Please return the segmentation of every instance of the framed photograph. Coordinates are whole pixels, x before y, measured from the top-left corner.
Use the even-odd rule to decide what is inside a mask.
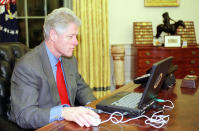
[[[179,6],[179,0],[144,0],[144,6],[147,7],[174,7]]]
[[[165,36],[165,41],[164,46],[167,47],[181,47],[181,36],[180,36],[174,35],[176,36]]]

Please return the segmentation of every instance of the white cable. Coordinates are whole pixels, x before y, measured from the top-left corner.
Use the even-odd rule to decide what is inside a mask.
[[[110,119],[112,123],[117,124],[122,122],[123,118],[124,115],[122,113],[118,112],[113,112],[109,118],[108,119],[101,122],[102,123],[108,122]],[[119,120],[115,117],[114,116],[114,115],[121,116],[121,119]]]
[[[156,115],[158,114],[165,111],[161,110],[157,112],[156,112],[149,118],[145,120],[145,124],[148,124],[156,128],[160,128],[164,126],[164,125],[168,123],[169,119],[169,115]]]
[[[164,109],[173,109],[174,107],[174,105],[172,101],[168,100],[164,100],[164,102],[170,102],[171,104],[171,106],[164,105],[163,108]]]
[[[115,112],[111,114],[111,115],[108,119],[101,122],[101,124],[107,122],[111,120],[112,123],[116,124],[121,123],[125,123],[135,119],[138,119],[142,117],[148,118],[145,120],[145,124],[147,124],[156,128],[160,128],[164,126],[169,120],[169,115],[156,115],[162,112],[164,111],[162,110],[157,112],[155,112],[151,117],[145,116],[147,115],[143,115],[133,118],[131,118],[125,121],[123,121],[123,116],[124,116],[123,114],[119,112]],[[115,117],[113,116],[116,115],[118,116],[119,114],[121,117],[122,118],[118,119]]]
[[[149,117],[145,115],[141,115],[137,117],[128,119],[128,120],[123,121],[124,114],[123,114],[119,112],[113,112],[108,119],[101,122],[101,124],[106,122],[110,121],[115,124],[121,123],[125,123],[135,119],[138,119],[142,117],[148,118],[145,120],[145,124],[147,124],[156,128],[161,128],[166,124],[168,123],[169,119],[169,115],[156,115],[162,112],[163,114],[165,108],[166,109],[173,109],[174,107],[174,103],[173,105],[172,101],[168,100],[164,100],[164,102],[170,102],[172,106],[168,106],[164,105],[163,108],[163,110],[161,110],[157,112],[156,112],[150,117]],[[115,116],[114,118],[114,115],[121,116],[120,120],[119,118],[118,120]]]

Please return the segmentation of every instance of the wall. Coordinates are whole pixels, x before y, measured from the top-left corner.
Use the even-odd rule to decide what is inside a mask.
[[[109,0],[109,26],[110,40],[110,44],[132,44],[133,40],[133,22],[143,21],[147,21],[152,22],[153,29],[153,33],[155,36],[156,32],[156,26],[161,23],[162,23],[162,14],[167,11],[172,19],[176,20],[176,21],[180,19],[184,21],[194,21],[197,43],[199,43],[199,14],[198,16],[199,9],[198,4],[199,6],[199,0],[180,0],[180,6],[178,7],[144,7],[144,0]]]

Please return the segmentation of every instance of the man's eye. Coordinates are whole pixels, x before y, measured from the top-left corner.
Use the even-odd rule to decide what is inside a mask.
[[[70,35],[72,36],[68,36],[66,37],[72,38],[74,36]]]

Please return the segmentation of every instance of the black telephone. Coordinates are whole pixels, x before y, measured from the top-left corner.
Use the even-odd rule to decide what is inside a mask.
[[[165,89],[171,88],[175,85],[176,81],[176,79],[173,73],[178,69],[178,66],[176,65],[171,65],[166,76],[166,78],[164,82],[163,83],[162,88]],[[146,87],[144,85],[147,83],[148,79],[150,76],[150,71],[152,69],[150,69],[148,70],[147,70],[146,74],[141,76],[134,79],[134,83],[137,84],[141,84],[144,86],[142,87]]]

